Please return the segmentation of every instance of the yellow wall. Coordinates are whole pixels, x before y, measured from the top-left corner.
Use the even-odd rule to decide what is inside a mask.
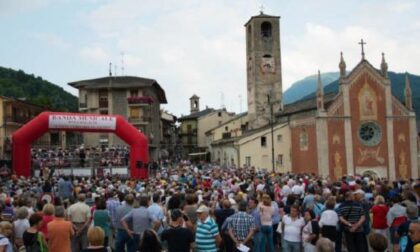
[[[269,128],[263,131],[258,132],[250,136],[242,138],[238,143],[240,154],[240,165],[243,166],[246,162],[246,157],[251,157],[251,166],[261,169],[265,168],[271,171],[272,167],[271,128]],[[274,128],[274,147],[275,167],[276,171],[281,172],[286,172],[291,170],[290,151],[291,142],[290,139],[290,129],[288,125],[284,124],[280,125],[276,125]],[[266,147],[261,147],[261,137],[266,136]],[[283,157],[283,163],[281,166],[278,162],[278,156],[280,153]],[[280,142],[276,136],[281,135],[281,140]]]
[[[222,139],[223,133],[231,132],[231,137],[236,137],[241,136],[242,132],[241,131],[241,125],[246,123],[247,122],[247,118],[246,116],[242,116],[232,120],[229,122],[224,124],[217,128],[212,130],[213,140],[214,141],[216,141]],[[226,129],[227,126],[227,131]]]
[[[198,147],[205,148],[207,147],[206,132],[227,121],[232,119],[233,117],[234,116],[225,111],[216,111],[214,112],[209,114],[198,119]],[[219,115],[220,112],[220,117]]]

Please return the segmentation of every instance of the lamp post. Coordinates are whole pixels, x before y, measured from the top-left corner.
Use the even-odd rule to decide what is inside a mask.
[[[272,95],[268,94],[267,95],[267,100],[270,107],[270,118],[271,136],[271,147],[272,161],[272,172],[275,172],[275,165],[274,148],[274,122],[273,107],[274,101],[271,101],[270,96]]]

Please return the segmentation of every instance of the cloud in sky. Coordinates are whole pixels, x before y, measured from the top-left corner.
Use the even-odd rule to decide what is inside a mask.
[[[21,67],[63,85],[70,81],[93,78],[107,75],[108,62],[118,65],[117,74],[121,72],[121,52],[124,52],[125,74],[156,79],[165,89],[169,103],[166,108],[177,115],[189,113],[189,97],[195,94],[200,95],[202,108],[206,105],[218,108],[222,105],[222,91],[224,96],[224,106],[239,113],[239,95],[243,96],[242,109],[246,107],[245,31],[243,26],[250,16],[257,14],[261,1],[248,0],[238,1],[212,1],[178,0],[136,1],[132,0],[106,1],[62,1],[58,4],[44,0],[38,0],[38,5],[32,9],[34,18],[53,9],[70,9],[67,14],[35,29],[27,24],[16,25],[17,30],[25,30],[35,33],[39,42],[59,49],[72,70],[60,77],[49,72],[60,66],[53,66],[43,69],[15,59],[6,52],[0,61],[0,65]],[[339,52],[343,51],[349,70],[360,61],[360,48],[357,43],[362,38],[367,41],[366,52],[367,59],[375,66],[379,66],[381,52],[385,52],[391,71],[420,73],[418,42],[420,38],[418,16],[419,4],[413,1],[385,1],[375,0],[361,3],[357,1],[284,1],[264,0],[266,12],[273,15],[281,15],[281,36],[283,76],[283,91],[295,81],[316,73],[319,68],[323,72],[338,71]],[[36,51],[38,46],[20,42],[19,46]],[[0,46],[7,47],[13,44],[2,41]]]
[[[39,40],[43,43],[48,45],[52,47],[56,47],[60,49],[68,49],[72,46],[71,45],[67,40],[66,42],[63,38],[56,34],[46,32],[43,32],[39,33],[33,33],[29,36]]]
[[[80,56],[85,60],[98,64],[105,62],[108,60],[109,60],[110,56],[106,53],[104,49],[98,46],[94,46],[92,47],[85,47],[80,50]]]

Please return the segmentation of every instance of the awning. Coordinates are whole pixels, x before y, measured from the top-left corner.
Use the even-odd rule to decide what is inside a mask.
[[[199,152],[197,153],[190,153],[187,155],[192,156],[196,156],[207,155],[207,152]]]

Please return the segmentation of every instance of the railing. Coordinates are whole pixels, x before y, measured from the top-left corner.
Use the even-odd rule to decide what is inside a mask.
[[[143,123],[147,123],[151,122],[151,117],[147,116],[141,116],[139,117],[129,117],[128,120],[130,123],[138,123],[142,124]]]
[[[227,132],[222,134],[222,139],[227,139],[231,138],[231,132]]]
[[[31,118],[26,117],[22,116],[18,116],[14,115],[16,116],[6,116],[5,118],[5,122],[8,123],[17,123],[24,124],[28,122]]]
[[[153,103],[154,103],[154,99],[152,97],[148,96],[131,96],[127,98],[127,100],[128,104],[132,105],[137,104],[142,104],[149,105]]]
[[[76,176],[83,177],[91,177],[95,174],[98,177],[106,176],[111,175],[109,176],[114,176],[118,175],[124,177],[128,177],[129,175],[129,168],[125,166],[123,167],[95,167],[97,168],[89,167],[76,167],[64,168],[56,169],[54,175]],[[34,173],[35,177],[39,177],[40,171],[39,169],[35,169]]]
[[[99,108],[108,108],[108,100],[101,100],[100,98],[99,103]]]

